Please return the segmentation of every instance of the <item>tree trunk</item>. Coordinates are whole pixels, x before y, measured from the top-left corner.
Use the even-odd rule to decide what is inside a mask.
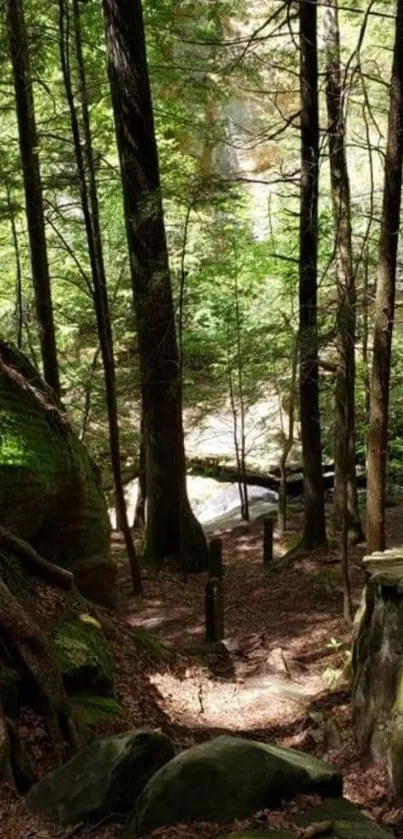
[[[207,544],[201,527],[191,512],[186,490],[186,473],[182,416],[182,400],[179,359],[159,174],[159,170],[148,72],[141,0],[103,0],[110,80],[122,177],[123,192],[139,347],[146,449],[147,514],[146,553],[152,562],[159,564],[168,556],[185,559],[188,570],[203,570],[207,565]]]
[[[326,544],[325,516],[321,458],[321,439],[319,397],[318,342],[317,323],[317,234],[319,147],[317,35],[317,9],[315,1],[300,3],[301,138],[301,197],[300,220],[300,269],[299,292],[300,324],[299,346],[300,354],[300,393],[301,431],[304,471],[304,519],[303,542],[305,548],[310,549]]]
[[[343,109],[340,64],[340,42],[337,1],[328,0],[325,15],[326,75],[326,98],[328,122],[331,187],[335,235],[336,273],[338,293],[337,336],[336,342],[338,359],[335,392],[335,450],[334,521],[339,527],[343,520],[345,505],[345,483],[347,495],[347,527],[349,541],[362,541],[363,535],[359,516],[355,462],[355,345],[356,323],[356,293],[352,247],[350,188],[345,147],[345,127]]]
[[[278,528],[280,533],[286,532],[287,524],[287,464],[294,442],[295,413],[296,409],[296,389],[298,366],[298,352],[299,344],[298,337],[296,337],[294,343],[292,355],[292,362],[290,388],[288,398],[288,433],[286,434],[284,430],[283,420],[282,423],[282,448],[279,463],[280,477],[278,493]],[[287,318],[286,325],[288,328],[290,324]],[[282,411],[281,402],[280,405],[281,416],[283,416]],[[281,401],[281,394],[279,391],[279,398]]]
[[[146,514],[145,510],[147,497],[146,474],[146,457],[144,431],[144,424],[143,417],[141,417],[140,430],[139,466],[138,485],[138,491],[134,516],[133,526],[136,528],[143,529],[145,525],[146,518]]]
[[[6,12],[9,48],[12,64],[21,159],[24,184],[26,210],[35,301],[45,381],[60,397],[60,386],[55,334],[45,227],[45,221],[38,149],[38,144],[27,38],[24,15],[23,0],[6,0]]]
[[[387,145],[385,161],[384,187],[375,306],[375,319],[370,406],[370,422],[368,440],[367,538],[369,552],[385,550],[385,504],[390,368],[395,300],[395,289],[402,178],[403,146],[403,0],[397,0],[395,38],[391,82]]]
[[[68,7],[64,0],[59,1],[60,18],[60,50],[64,82],[69,106],[71,126],[80,184],[80,194],[85,224],[93,284],[93,296],[103,365],[108,416],[110,450],[114,480],[117,512],[117,524],[123,533],[131,571],[134,594],[142,594],[142,585],[140,569],[128,521],[121,470],[120,451],[120,439],[116,390],[116,379],[113,349],[113,340],[99,216],[98,199],[89,115],[86,78],[81,36],[79,4],[74,0],[74,31],[75,51],[80,87],[81,121],[80,127],[72,86],[70,62],[70,24]]]

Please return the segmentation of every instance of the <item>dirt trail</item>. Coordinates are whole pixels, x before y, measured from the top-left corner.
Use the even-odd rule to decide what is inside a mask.
[[[342,619],[342,592],[338,550],[316,551],[277,571],[262,568],[262,522],[257,522],[222,533],[225,568],[225,643],[207,647],[204,643],[204,597],[205,575],[193,576],[185,583],[167,569],[156,575],[146,574],[144,601],[132,598],[130,577],[119,540],[113,542],[120,569],[120,612],[107,616],[115,628],[115,639],[111,642],[115,656],[117,697],[124,711],[120,717],[94,728],[94,736],[140,727],[157,727],[168,733],[177,748],[184,748],[225,731],[310,751],[340,766],[344,775],[344,794],[382,824],[393,826],[395,837],[403,837],[403,813],[389,798],[387,777],[382,767],[371,764],[356,750],[349,709],[348,684],[329,685],[329,679],[342,669],[351,634]],[[59,839],[64,832],[36,822],[8,789],[0,790],[0,835],[15,839],[31,836],[43,839]],[[40,720],[31,713],[24,713],[19,723],[24,742],[46,772],[47,737]],[[158,839],[211,839],[219,833],[209,826],[162,831]],[[388,510],[389,544],[403,544],[403,506]],[[365,578],[359,563],[365,550],[357,547],[350,555],[354,600],[357,605]],[[90,829],[92,839],[112,839],[120,834],[121,826],[113,822]],[[144,647],[133,636],[132,629],[149,629],[173,654],[158,646],[154,655],[152,639],[144,633]],[[285,546],[277,539],[276,550],[280,555]],[[298,531],[299,521],[294,520],[294,529]]]

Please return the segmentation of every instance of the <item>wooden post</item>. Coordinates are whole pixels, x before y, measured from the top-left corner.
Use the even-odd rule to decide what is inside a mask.
[[[208,563],[209,577],[212,578],[223,579],[223,571],[222,548],[222,542],[220,538],[216,537],[211,539],[209,545],[209,565]]]
[[[210,578],[206,584],[205,591],[205,612],[206,634],[206,642],[216,642],[222,640],[224,636],[224,620],[223,597],[222,580],[215,578]]]
[[[268,517],[264,519],[263,526],[263,562],[264,566],[268,565],[272,562],[273,558],[273,519]]]

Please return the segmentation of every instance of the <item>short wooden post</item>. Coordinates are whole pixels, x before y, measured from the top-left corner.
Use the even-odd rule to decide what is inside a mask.
[[[205,593],[205,612],[206,634],[206,642],[216,642],[222,640],[224,636],[224,617],[222,580],[215,578],[211,578],[206,582]]]
[[[263,526],[263,562],[264,566],[269,565],[273,559],[273,519],[268,517],[264,519]]]
[[[215,537],[210,540],[209,547],[209,558],[208,565],[209,577],[212,578],[223,579],[223,570],[222,547],[222,543],[221,538]]]

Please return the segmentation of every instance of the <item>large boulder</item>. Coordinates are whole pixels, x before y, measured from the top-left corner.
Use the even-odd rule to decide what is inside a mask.
[[[325,835],[330,839],[392,839],[393,834],[388,830],[383,828],[363,815],[354,805],[343,799],[329,799],[320,805],[308,811],[302,816],[293,816],[289,819],[295,824],[297,830],[248,830],[232,833],[222,839],[274,839],[297,839],[300,834],[298,828],[305,828],[321,824],[325,825],[331,823],[331,830],[317,835]]]
[[[222,736],[183,752],[156,773],[147,785],[139,799],[135,815],[127,827],[126,838],[142,835],[160,826],[182,822],[205,821],[226,823],[238,818],[247,818],[257,810],[271,806],[283,798],[290,798],[299,793],[316,793],[336,796],[342,792],[342,777],[334,767],[304,753],[231,736]]]
[[[352,657],[352,704],[353,720],[360,748],[369,750],[374,758],[386,761],[394,788],[399,795],[403,795],[403,548],[370,555],[364,560],[369,576],[355,624]]]
[[[26,806],[34,813],[63,826],[81,823],[93,823],[111,815],[125,815],[133,810],[138,796],[152,775],[174,756],[173,746],[166,736],[156,731],[137,731],[109,737],[94,742],[68,762],[39,781],[31,790],[26,799]]]
[[[85,448],[71,429],[64,411],[30,363],[20,352],[0,341],[0,521],[2,525],[31,544],[45,558],[73,572],[77,588],[87,597],[101,604],[110,606],[114,604],[116,571],[110,552],[110,523],[98,473]]]

